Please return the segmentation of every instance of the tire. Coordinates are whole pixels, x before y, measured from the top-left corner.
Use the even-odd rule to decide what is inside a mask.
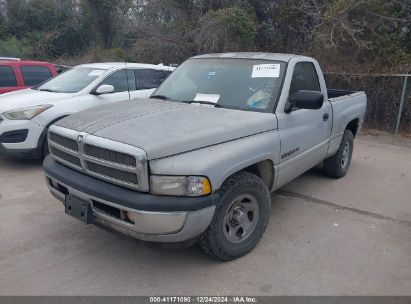
[[[336,153],[332,156],[324,160],[324,170],[325,174],[331,177],[336,178],[340,178],[345,176],[350,166],[354,144],[353,138],[353,133],[349,130],[345,130],[339,147]]]
[[[218,192],[218,200],[216,210],[212,220],[208,228],[200,237],[199,244],[203,251],[212,257],[220,260],[227,261],[235,259],[244,255],[251,251],[257,244],[264,233],[269,221],[271,206],[271,201],[269,192],[263,181],[256,175],[246,172],[239,172],[228,178],[221,188]]]
[[[40,157],[40,158],[44,158],[49,154],[48,139],[47,132],[43,140],[41,148]]]

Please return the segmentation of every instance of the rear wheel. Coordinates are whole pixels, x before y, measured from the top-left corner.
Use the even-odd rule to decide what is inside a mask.
[[[200,237],[200,246],[206,253],[215,258],[226,261],[234,259],[244,255],[253,249],[262,237],[268,223],[271,209],[271,201],[269,192],[263,181],[256,175],[246,172],[239,172],[228,179],[218,192],[219,198],[214,216],[210,225],[206,231]]]
[[[336,153],[332,156],[324,160],[324,171],[328,176],[336,178],[340,178],[346,175],[348,171],[351,161],[353,149],[353,133],[349,130],[345,130],[339,148]]]

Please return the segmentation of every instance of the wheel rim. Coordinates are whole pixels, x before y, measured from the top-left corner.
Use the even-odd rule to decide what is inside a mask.
[[[256,199],[253,195],[249,194],[243,194],[238,196],[232,201],[227,209],[225,216],[224,215],[223,228],[225,237],[229,242],[234,243],[239,243],[245,240],[252,234],[256,227],[259,217],[259,207],[258,203]]]
[[[346,142],[344,146],[341,161],[341,167],[344,169],[347,165],[349,161],[350,153],[350,143],[348,142]]]

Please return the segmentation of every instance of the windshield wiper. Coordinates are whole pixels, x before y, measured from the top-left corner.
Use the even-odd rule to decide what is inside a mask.
[[[223,108],[221,105],[213,102],[207,101],[188,100],[181,100],[183,101],[178,100],[174,100],[177,102],[185,103],[190,104],[195,103],[209,105],[214,105],[212,106]],[[153,99],[159,99],[163,100],[172,101],[171,98],[168,97],[164,95],[153,95],[149,97]]]
[[[183,101],[181,102],[190,104],[195,103],[209,105],[214,105],[212,106],[223,108],[223,106],[219,104],[213,102],[207,101],[194,100],[192,101]]]
[[[154,95],[150,96],[150,98],[157,99],[166,100],[170,100],[170,98],[164,95]]]
[[[50,89],[37,89],[40,91],[52,92],[56,92]]]

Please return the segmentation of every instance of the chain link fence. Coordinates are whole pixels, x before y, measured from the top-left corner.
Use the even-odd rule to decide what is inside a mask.
[[[374,75],[352,74],[326,73],[325,76],[328,88],[342,89],[358,91],[365,91],[368,99],[366,116],[363,127],[365,129],[373,129],[393,133],[411,134],[411,75]]]

